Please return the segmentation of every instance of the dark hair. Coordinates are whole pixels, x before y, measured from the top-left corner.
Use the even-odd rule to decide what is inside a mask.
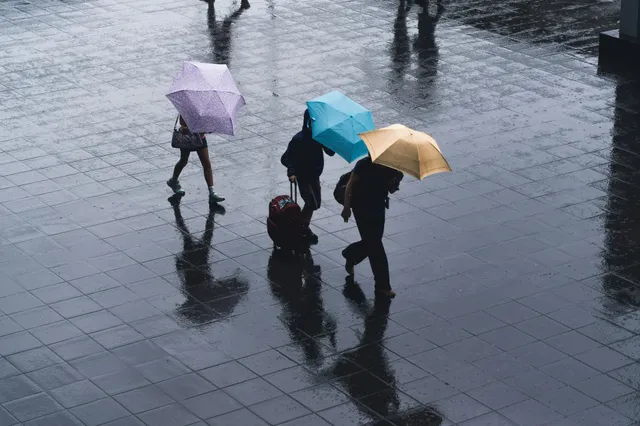
[[[304,111],[303,131],[303,132],[308,133],[310,136],[311,132],[311,122],[312,122],[308,109]]]

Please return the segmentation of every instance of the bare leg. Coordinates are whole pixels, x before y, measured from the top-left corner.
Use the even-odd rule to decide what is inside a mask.
[[[187,150],[181,150],[180,160],[175,164],[173,175],[167,182],[167,184],[173,191],[179,197],[184,195],[185,193],[180,184],[178,180],[179,176],[184,168],[188,163],[190,152]]]
[[[208,148],[202,148],[197,151],[197,153],[203,168],[204,176],[206,182],[209,188],[213,188],[214,184],[212,172],[212,168],[208,152]]]
[[[179,161],[175,164],[173,175],[173,179],[177,180],[179,176],[184,168],[188,163],[189,155],[190,157],[190,152],[187,150],[181,150],[180,153],[181,153]]]

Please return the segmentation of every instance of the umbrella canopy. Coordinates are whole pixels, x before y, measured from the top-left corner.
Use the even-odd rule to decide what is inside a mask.
[[[182,65],[182,69],[175,78],[167,98],[171,101],[185,121],[190,131],[196,133],[219,133],[229,135],[235,135],[237,113],[245,104],[244,98],[239,91],[235,81],[226,65],[191,62],[185,61]]]
[[[367,155],[367,149],[359,134],[375,129],[372,113],[337,90],[306,102],[312,122],[312,137],[317,141],[335,152],[349,162]]]
[[[425,133],[413,130],[401,124],[395,124],[390,126],[365,133],[360,135],[366,144],[373,162],[404,172],[421,180],[429,175],[441,172],[450,172],[451,168],[442,154],[438,145],[432,137]]]

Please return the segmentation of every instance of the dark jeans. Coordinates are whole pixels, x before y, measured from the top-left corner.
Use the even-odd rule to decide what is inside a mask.
[[[353,214],[362,240],[348,246],[342,253],[345,258],[354,264],[358,264],[368,257],[374,277],[376,290],[386,290],[391,289],[390,282],[388,261],[382,241],[384,231],[385,217],[385,209],[383,208],[374,210],[353,208]]]

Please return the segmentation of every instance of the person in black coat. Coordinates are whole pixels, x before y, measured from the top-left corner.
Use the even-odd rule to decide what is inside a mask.
[[[304,226],[305,239],[310,243],[315,245],[318,241],[318,237],[310,230],[309,226],[314,211],[319,209],[321,205],[321,196],[320,177],[324,168],[324,153],[332,157],[335,153],[314,140],[312,136],[311,119],[307,109],[304,114],[303,130],[294,135],[281,159],[281,163],[287,168],[287,174],[291,182],[297,182],[301,197],[304,201],[304,206],[302,210],[302,219]]]
[[[388,195],[396,192],[404,176],[403,173],[380,164],[374,164],[369,156],[358,161],[352,172],[345,189],[342,217],[346,223],[350,219],[352,209],[361,240],[348,246],[342,253],[346,261],[345,268],[350,276],[354,276],[354,267],[368,257],[374,277],[376,296],[392,298],[396,296],[391,287],[388,261],[382,240],[384,232],[385,218],[385,211],[389,205]]]

